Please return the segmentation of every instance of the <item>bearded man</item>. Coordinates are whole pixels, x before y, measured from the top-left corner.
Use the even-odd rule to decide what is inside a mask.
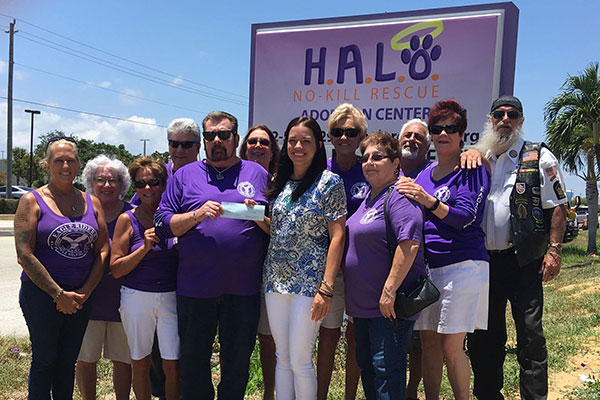
[[[523,399],[546,399],[548,390],[547,359],[546,343],[542,327],[543,294],[542,283],[553,279],[560,273],[562,241],[566,225],[566,199],[562,177],[556,157],[541,143],[531,143],[522,139],[524,117],[522,104],[518,98],[504,94],[493,102],[488,121],[484,129],[483,137],[477,147],[490,162],[492,174],[491,189],[486,201],[483,228],[486,233],[486,246],[490,256],[490,284],[488,326],[487,331],[477,331],[468,336],[468,348],[474,375],[474,395],[480,400],[503,399],[501,392],[503,385],[503,363],[506,355],[505,346],[507,337],[505,316],[507,300],[511,302],[511,309],[517,332],[517,355],[520,366],[520,392]]]

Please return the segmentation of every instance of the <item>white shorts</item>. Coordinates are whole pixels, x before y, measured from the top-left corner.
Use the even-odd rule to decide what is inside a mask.
[[[104,358],[128,364],[131,364],[130,352],[125,332],[121,322],[90,320],[87,327],[83,340],[79,355],[77,360],[90,363],[94,363],[98,362],[102,355],[102,349]]]
[[[120,313],[124,329],[127,335],[129,346],[131,350],[131,359],[140,360],[152,353],[155,329],[158,336],[159,347],[162,359],[169,360],[178,360],[180,356],[180,344],[178,332],[178,325],[176,307],[176,292],[157,293],[141,291],[122,286],[121,293]]]
[[[334,291],[330,309],[328,313],[321,323],[321,327],[329,329],[339,329],[343,324],[345,308],[345,299],[344,282],[341,270],[336,277],[334,284]]]
[[[272,335],[269,323],[266,307],[265,297],[265,293],[261,291],[260,315],[258,325],[258,333],[262,335],[268,335],[268,336]]]
[[[432,268],[430,272],[432,281],[440,291],[440,300],[423,310],[415,325],[413,330],[428,330],[443,334],[449,334],[467,332],[471,333],[476,329],[487,330],[489,291],[489,262],[480,260],[468,260],[439,268]]]

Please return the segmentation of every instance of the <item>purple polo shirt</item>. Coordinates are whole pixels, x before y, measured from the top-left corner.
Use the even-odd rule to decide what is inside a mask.
[[[410,173],[411,174],[406,175],[401,172],[401,174],[414,180],[423,170],[430,166],[432,162],[428,160],[424,161],[419,167]]]
[[[352,317],[365,318],[375,318],[382,317],[379,307],[379,302],[385,282],[391,269],[391,265],[387,242],[383,208],[387,187],[370,201],[366,198],[355,213],[346,222],[346,249],[344,262],[342,266],[345,289],[346,313]],[[388,201],[388,212],[392,228],[398,244],[407,239],[422,243],[423,213],[419,205],[393,190]],[[399,290],[406,293],[411,292],[415,288],[420,277],[426,275],[423,246],[420,246],[414,261]],[[414,320],[418,319],[418,314],[409,319]]]
[[[427,210],[425,214],[425,226],[426,258],[430,268],[436,268],[468,260],[489,260],[485,245],[485,235],[480,225],[483,217],[485,203],[490,187],[490,174],[484,166],[469,170],[463,169],[452,172],[438,181],[433,180],[432,172],[438,162],[434,162],[419,175],[416,181],[427,192],[449,206],[449,214],[442,220]]]
[[[213,298],[224,294],[247,295],[258,293],[261,285],[262,267],[266,249],[267,237],[254,221],[241,220],[218,217],[217,221],[207,218],[178,238],[179,264],[178,269],[177,294],[197,298]],[[216,170],[202,161],[191,163],[177,170],[168,183],[155,217],[155,224],[158,234],[167,237],[174,237],[169,225],[172,215],[199,209],[206,201],[243,203],[247,197],[263,205],[268,204],[263,192],[267,185],[268,179],[268,172],[255,162],[242,160],[223,173],[223,179],[218,180]]]
[[[331,171],[338,175],[342,178],[346,195],[348,216],[349,218],[358,208],[364,199],[370,187],[369,184],[364,176],[361,163],[357,160],[351,168],[347,171],[342,171],[339,167],[334,158],[327,160],[327,170]]]

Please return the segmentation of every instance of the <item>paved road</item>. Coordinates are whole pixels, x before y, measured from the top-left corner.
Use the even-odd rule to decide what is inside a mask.
[[[28,332],[18,301],[18,296],[20,285],[20,281],[21,267],[17,264],[13,233],[12,229],[13,221],[0,220],[0,275],[2,278],[0,281],[0,335],[8,335],[27,336]]]

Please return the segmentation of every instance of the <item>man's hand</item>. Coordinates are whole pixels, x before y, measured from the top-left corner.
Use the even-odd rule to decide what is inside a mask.
[[[552,247],[546,253],[543,260],[541,268],[539,272],[542,276],[542,282],[548,282],[555,278],[560,273],[561,263],[561,255],[558,250],[554,250]]]

